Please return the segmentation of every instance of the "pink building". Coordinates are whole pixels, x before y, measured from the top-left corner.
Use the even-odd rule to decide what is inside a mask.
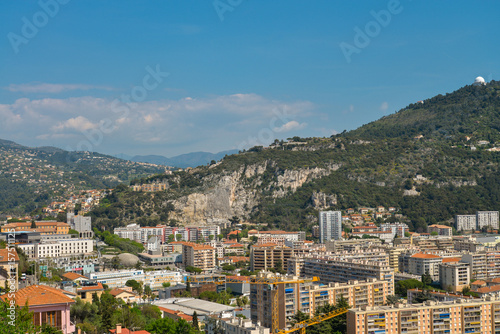
[[[75,333],[75,325],[70,322],[70,307],[75,301],[67,295],[65,291],[47,286],[41,285],[33,285],[16,291],[14,297],[17,306],[23,307],[27,304],[30,312],[33,312],[33,321],[36,326],[40,326],[46,324],[61,330],[64,334]],[[3,294],[0,298],[5,301],[9,300],[9,294]]]

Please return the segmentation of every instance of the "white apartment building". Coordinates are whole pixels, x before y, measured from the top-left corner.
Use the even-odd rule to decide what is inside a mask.
[[[69,256],[89,254],[93,253],[94,249],[94,244],[93,240],[85,239],[69,239],[67,240],[63,240],[40,243],[32,244],[19,244],[18,247],[21,248],[30,259],[49,258],[53,258]]]
[[[455,224],[457,231],[466,230],[475,230],[477,225],[477,222],[476,215],[456,215],[455,220]]]
[[[484,227],[490,227],[494,229],[498,229],[499,227],[499,212],[497,211],[478,211],[476,215],[477,217],[477,228],[480,229]]]
[[[161,270],[145,272],[142,270],[121,270],[119,271],[115,271],[92,273],[89,275],[89,279],[108,285],[109,288],[117,288],[125,286],[126,282],[132,279],[149,286],[153,289],[157,289],[161,288],[163,283],[170,283],[175,285],[183,282],[183,275],[179,272],[175,271]]]
[[[238,318],[233,318],[221,321],[221,326],[225,333],[238,334],[270,334],[271,332],[270,328],[264,327],[259,324],[253,324],[250,319],[245,319],[237,317]],[[210,333],[210,331],[207,332]]]
[[[459,262],[457,263],[444,263],[440,264],[439,269],[439,278],[442,288],[447,290],[450,286],[453,292],[461,292],[463,288],[469,285],[470,281],[470,268],[468,264]]]
[[[320,238],[320,243],[324,243],[333,239],[336,240],[340,240],[342,236],[342,216],[341,211],[320,211],[319,216]]]

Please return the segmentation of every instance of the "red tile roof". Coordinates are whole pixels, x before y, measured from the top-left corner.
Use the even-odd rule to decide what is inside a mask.
[[[19,261],[19,258],[17,253],[15,249],[14,248],[11,248],[7,249],[0,249],[0,262],[9,262],[9,260]]]
[[[63,273],[62,277],[72,281],[76,279],[81,278],[88,279],[87,277],[73,272],[68,272],[64,274]]]
[[[429,259],[436,259],[441,257],[433,254],[417,253],[410,257],[414,258]]]
[[[85,286],[77,289],[77,292],[84,291],[100,291],[104,290],[104,288],[101,283],[98,282],[97,285],[93,286]]]
[[[75,303],[74,300],[66,296],[62,290],[43,285],[32,285],[21,289],[14,293],[14,300],[18,306],[24,306],[27,302],[28,306],[38,306],[45,305],[60,304]],[[10,292],[1,296],[0,297],[3,300],[10,300]]]
[[[461,257],[453,257],[449,258],[443,258],[443,263],[458,262],[461,260]]]
[[[112,289],[109,293],[113,296],[116,297],[118,295],[122,293],[128,293],[133,295],[137,295],[135,293],[121,289],[117,288],[114,288],[116,289]]]

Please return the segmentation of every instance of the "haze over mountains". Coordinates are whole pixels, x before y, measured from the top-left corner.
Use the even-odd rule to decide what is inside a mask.
[[[216,153],[204,152],[193,152],[172,157],[169,158],[161,155],[141,155],[131,156],[123,154],[114,155],[119,158],[136,162],[142,162],[180,168],[195,167],[208,164],[213,161],[219,161],[227,155],[238,153],[238,150],[229,150]]]

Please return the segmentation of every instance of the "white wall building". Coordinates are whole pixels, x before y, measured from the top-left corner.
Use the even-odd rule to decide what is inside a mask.
[[[341,211],[320,211],[319,216],[320,238],[320,242],[324,243],[333,239],[336,240],[340,240],[342,236],[342,216]]]
[[[477,228],[480,229],[484,227],[490,227],[494,229],[498,229],[499,227],[499,212],[497,211],[478,211],[476,215],[477,217]]]
[[[161,270],[145,272],[142,270],[121,270],[119,271],[113,271],[93,273],[89,274],[89,279],[108,285],[111,289],[125,286],[127,281],[133,279],[146,285],[148,285],[153,289],[158,289],[162,287],[162,284],[167,282],[175,285],[183,282],[183,276],[180,272],[174,271]]]
[[[477,220],[476,215],[456,215],[455,220],[455,224],[457,231],[466,230],[475,230],[477,225]]]
[[[18,245],[30,259],[47,258],[53,258],[69,256],[91,254],[94,250],[94,244],[93,240],[85,239],[70,239],[64,240],[30,244],[22,244]]]

